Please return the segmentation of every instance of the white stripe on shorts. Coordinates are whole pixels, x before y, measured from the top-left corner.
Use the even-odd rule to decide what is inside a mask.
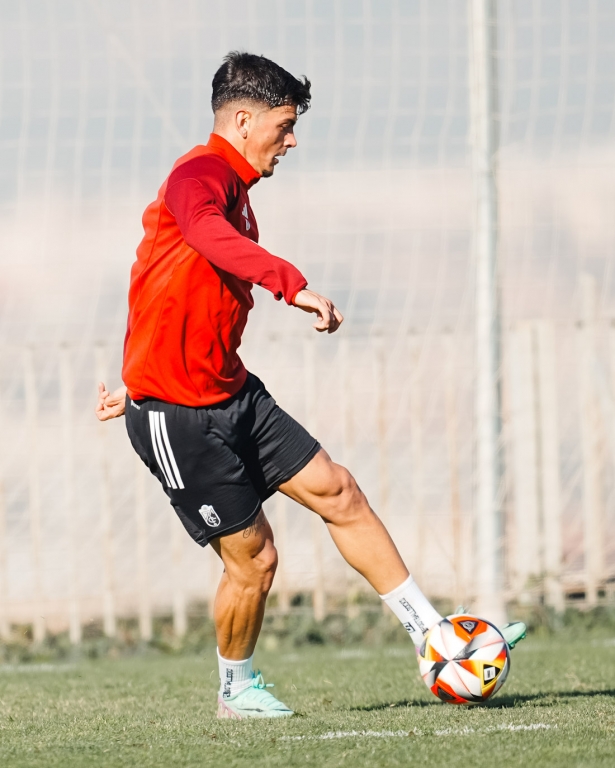
[[[166,472],[164,464],[167,464],[165,455],[163,464],[161,457],[161,453],[160,453],[158,440],[159,434],[159,426],[156,418],[160,413],[151,411],[149,413],[149,420],[152,443],[157,463],[165,479],[167,485],[176,489],[176,484],[169,481],[169,477]]]
[[[177,484],[180,489],[184,489],[184,485],[182,481],[176,461],[171,447],[166,425],[166,418],[164,412],[160,412],[160,424],[165,447],[166,445],[167,452]]]
[[[164,445],[161,433],[160,421],[161,413],[159,412],[154,412],[154,422],[155,430],[158,446],[165,470],[168,477],[171,488],[175,489],[177,488],[177,484],[173,475],[164,447]]]

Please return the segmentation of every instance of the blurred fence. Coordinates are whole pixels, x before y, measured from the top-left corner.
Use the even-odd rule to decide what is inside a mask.
[[[2,367],[12,375],[2,381],[2,453],[0,523],[0,629],[6,637],[10,624],[32,624],[38,640],[49,630],[69,629],[77,642],[83,624],[102,620],[106,635],[115,634],[117,617],[138,616],[143,637],[151,636],[152,614],[172,614],[176,633],[185,632],[190,603],[212,600],[220,570],[214,554],[191,543],[157,483],[136,458],[125,436],[123,420],[99,425],[92,414],[96,379],[107,379],[110,364],[120,365],[107,347],[27,347],[2,349]],[[308,337],[291,344],[272,334],[260,350],[260,373],[280,403],[311,428],[334,458],[351,467],[426,590],[434,596],[471,602],[473,594],[472,499],[472,378],[466,361],[472,357],[471,338],[442,331],[401,337],[324,339]],[[565,601],[584,597],[590,606],[609,598],[615,584],[615,325],[597,319],[595,279],[584,274],[579,289],[582,310],[577,323],[566,326],[543,320],[521,322],[506,331],[504,376],[506,488],[507,599],[562,608]],[[279,494],[265,505],[276,534],[281,563],[274,590],[279,608],[287,611],[292,595],[311,592],[315,614],[325,615],[328,602],[362,586],[334,549],[323,526],[308,513]]]
[[[98,378],[118,386],[129,271],[141,233],[140,216],[177,157],[210,134],[210,80],[227,50],[242,48],[265,54],[313,80],[313,106],[296,127],[300,146],[250,192],[264,247],[298,265],[315,289],[334,298],[347,319],[339,334],[323,338],[309,331],[309,318],[255,289],[256,302],[240,353],[285,408],[312,430],[335,459],[351,467],[427,594],[471,602],[474,586],[474,385],[471,175],[468,145],[468,40],[466,0],[278,0],[274,2],[18,0],[0,3],[0,587],[0,634],[21,623],[33,625],[36,637],[68,627],[74,642],[91,620],[112,635],[121,616],[139,616],[142,636],[149,637],[153,615],[172,613],[179,636],[196,605],[210,602],[221,569],[214,555],[190,543],[160,489],[132,454],[122,421],[99,425],[92,414]],[[601,0],[497,0],[500,148],[497,154],[502,292],[504,433],[506,590],[508,599],[561,607],[566,598],[586,605],[613,599],[615,476],[615,5]],[[310,593],[316,615],[362,586],[309,514],[278,495],[266,505],[282,555],[275,586],[282,611],[296,592]]]

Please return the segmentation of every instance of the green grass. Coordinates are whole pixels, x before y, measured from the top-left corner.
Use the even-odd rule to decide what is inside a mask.
[[[215,719],[216,672],[214,651],[198,657],[150,655],[131,658],[63,664],[0,666],[0,765],[9,768],[33,767],[162,766],[219,766],[223,768],[259,766],[459,766],[475,768],[498,766],[610,766],[615,766],[615,641],[604,634],[527,639],[513,653],[512,672],[502,692],[487,706],[470,709],[442,705],[423,687],[410,644],[381,649],[354,647],[345,651],[329,646],[288,651],[260,651],[257,660],[267,679],[276,683],[275,692],[300,715],[287,721],[220,722]]]

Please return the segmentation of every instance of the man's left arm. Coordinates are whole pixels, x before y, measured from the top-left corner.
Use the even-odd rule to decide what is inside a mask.
[[[289,305],[297,293],[307,286],[307,280],[296,267],[285,260],[271,254],[255,242],[241,234],[225,217],[227,191],[222,179],[215,177],[208,179],[187,178],[178,181],[168,188],[165,195],[165,204],[174,217],[186,243],[215,266],[243,280],[259,285],[268,290],[279,300],[283,298]]]
[[[165,198],[165,203],[174,216],[187,243],[216,266],[238,277],[260,285],[272,292],[277,299],[284,298],[288,304],[318,315],[313,327],[320,332],[334,332],[344,319],[330,300],[308,289],[306,279],[294,265],[269,253],[256,243],[240,234],[224,217],[225,199],[228,191],[217,178],[208,181],[189,178],[177,182],[168,189]]]
[[[317,315],[317,319],[313,326],[317,331],[331,333],[335,332],[339,327],[343,321],[343,316],[335,306],[331,300],[306,288],[299,291],[295,296],[293,300],[293,305],[309,313],[313,313]]]

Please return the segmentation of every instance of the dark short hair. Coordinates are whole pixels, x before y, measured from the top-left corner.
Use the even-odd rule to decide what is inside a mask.
[[[302,114],[309,108],[311,97],[310,88],[312,83],[304,76],[300,80],[272,61],[262,56],[236,51],[232,51],[224,57],[223,63],[214,76],[212,83],[212,108],[215,113],[227,103],[237,101],[250,101],[263,103],[272,108],[288,105],[296,106],[298,114]]]

